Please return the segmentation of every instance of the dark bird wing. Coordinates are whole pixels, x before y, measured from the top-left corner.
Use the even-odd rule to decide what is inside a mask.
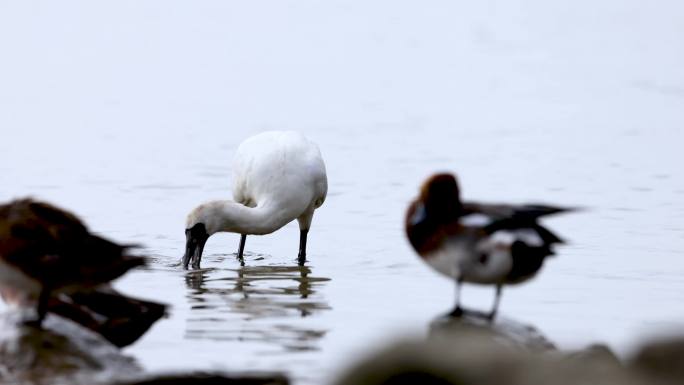
[[[5,262],[14,266],[29,276],[46,285],[56,288],[74,285],[79,286],[92,286],[113,280],[132,268],[146,264],[144,258],[130,254],[130,246],[117,244],[90,233],[82,222],[73,215],[46,203],[23,199],[0,206],[0,254]]]
[[[554,206],[537,204],[512,205],[498,204],[464,203],[464,212],[468,215],[475,215],[479,214],[487,217],[489,221],[483,225],[484,231],[490,234],[500,230],[507,230],[530,229],[534,230],[546,244],[563,243],[562,239],[541,225],[537,222],[538,218],[550,215],[577,210],[574,208],[566,208]]]
[[[538,218],[545,216],[574,210],[573,209],[544,205],[531,204],[525,205],[516,205],[465,203],[464,210],[467,214],[463,217],[465,222],[470,218],[477,218],[483,232],[492,238],[506,239],[513,262],[511,270],[506,278],[509,283],[521,282],[533,275],[540,269],[546,257],[553,254],[552,245],[558,243],[564,243],[561,238],[537,222]]]
[[[520,205],[500,204],[487,204],[471,202],[463,203],[463,209],[466,214],[473,213],[481,213],[489,216],[495,219],[507,219],[530,220],[534,220],[540,217],[560,213],[578,210],[575,208],[569,208],[554,206],[539,204],[524,204]]]

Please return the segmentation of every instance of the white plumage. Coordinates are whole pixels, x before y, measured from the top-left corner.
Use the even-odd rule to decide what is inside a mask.
[[[299,262],[303,263],[305,259],[307,234],[311,224],[314,211],[324,203],[327,192],[327,177],[324,163],[317,145],[299,133],[291,131],[268,131],[246,139],[239,147],[233,160],[233,200],[213,201],[202,204],[191,211],[186,220],[186,252],[183,263],[186,268],[192,258],[192,267],[199,267],[202,251],[207,238],[216,232],[232,232],[242,234],[238,255],[241,259],[247,234],[263,235],[274,232],[293,220],[297,218],[300,229],[300,243]]]

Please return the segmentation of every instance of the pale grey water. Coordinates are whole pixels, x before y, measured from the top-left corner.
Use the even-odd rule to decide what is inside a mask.
[[[502,314],[537,326],[563,348],[576,348],[598,340],[624,353],[649,335],[684,330],[684,180],[681,172],[684,114],[684,5],[678,1],[660,1],[657,6],[636,1],[575,2],[561,6],[534,0],[478,3],[381,1],[370,4],[339,1],[186,2],[166,1],[93,3],[85,1],[0,3],[0,199],[32,195],[75,211],[96,231],[120,241],[142,243],[153,258],[151,269],[130,274],[116,284],[125,292],[171,303],[171,315],[126,351],[150,370],[220,369],[233,370],[287,370],[300,384],[325,382],[368,351],[396,336],[425,334],[429,322],[452,306],[453,285],[423,266],[405,240],[402,227],[404,210],[424,178],[438,169],[458,172],[465,198],[492,201],[537,201],[586,207],[585,212],[549,219],[546,223],[569,241],[532,282],[503,291]],[[239,236],[219,235],[208,242],[202,271],[186,273],[178,265],[184,242],[184,215],[202,200],[230,197],[230,161],[235,148],[245,137],[266,129],[298,129],[319,143],[328,167],[330,190],[327,201],[314,217],[306,269],[295,267],[298,233],[295,223],[272,235],[248,238],[245,268],[233,259]],[[491,305],[492,290],[467,287],[463,297],[468,306],[486,309]]]

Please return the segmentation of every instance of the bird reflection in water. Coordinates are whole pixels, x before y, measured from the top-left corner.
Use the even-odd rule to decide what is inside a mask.
[[[496,342],[519,347],[524,350],[541,351],[549,351],[556,350],[556,346],[533,325],[505,317],[499,317],[492,321],[489,313],[467,310],[461,316],[455,317],[449,314],[437,316],[428,326],[428,340],[439,340],[452,339],[457,340],[466,338],[482,338],[490,342]]]
[[[191,310],[186,329],[186,338],[220,340],[260,343],[267,343],[287,352],[318,350],[317,341],[325,335],[326,330],[312,326],[317,313],[332,309],[318,291],[331,279],[313,275],[310,267],[294,265],[267,265],[265,266],[243,266],[237,269],[202,269],[188,272],[185,276]]]

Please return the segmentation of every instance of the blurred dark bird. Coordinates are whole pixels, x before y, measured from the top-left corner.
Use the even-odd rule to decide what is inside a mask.
[[[460,316],[463,312],[460,303],[460,287],[463,282],[496,285],[496,295],[493,308],[487,317],[493,321],[498,308],[503,284],[520,283],[534,276],[542,266],[544,259],[553,254],[552,245],[564,242],[537,222],[539,217],[564,212],[570,209],[543,205],[529,204],[520,205],[486,204],[461,201],[459,189],[455,176],[451,174],[436,174],[423,183],[419,197],[412,202],[407,212],[405,225],[408,238],[412,246],[424,261],[436,270],[456,280],[456,304],[451,316]]]
[[[21,307],[36,307],[36,318],[25,321],[27,324],[40,327],[48,311],[63,315],[101,334],[111,341],[120,346],[138,338],[147,328],[164,314],[164,305],[125,297],[108,288],[107,283],[121,276],[131,269],[145,264],[145,258],[129,254],[131,246],[120,245],[90,233],[82,222],[72,214],[46,203],[23,198],[0,206],[0,294],[9,305]],[[121,325],[128,323],[131,334],[119,336]]]

